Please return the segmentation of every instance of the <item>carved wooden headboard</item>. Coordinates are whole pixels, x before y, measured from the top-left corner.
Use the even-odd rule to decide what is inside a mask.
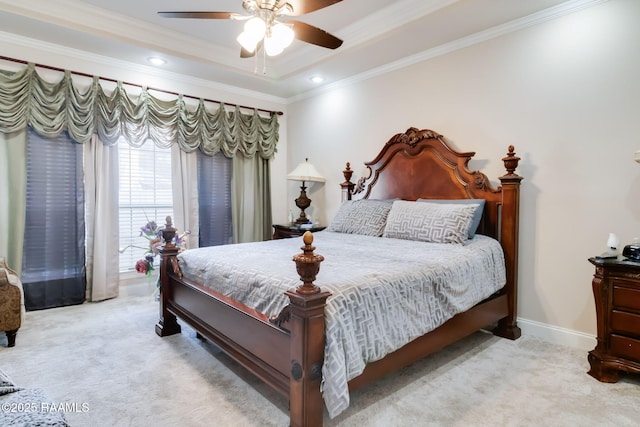
[[[502,159],[505,163],[508,174],[500,178],[503,185],[495,189],[485,174],[478,171],[470,171],[467,165],[476,152],[458,152],[451,147],[443,136],[431,130],[419,130],[411,127],[406,132],[394,135],[386,144],[374,160],[365,164],[369,171],[369,176],[360,178],[356,184],[351,183],[350,166],[345,172],[346,182],[342,184],[343,188],[351,186],[347,191],[349,199],[369,198],[374,199],[393,199],[416,200],[420,198],[427,199],[485,199],[486,203],[482,221],[477,232],[502,240],[501,217],[506,214],[505,209],[509,210],[507,217],[511,219],[518,216],[519,192],[511,190],[509,197],[505,198],[504,186],[505,182],[510,184],[519,183],[522,178],[514,174],[519,159],[511,146],[506,157]]]

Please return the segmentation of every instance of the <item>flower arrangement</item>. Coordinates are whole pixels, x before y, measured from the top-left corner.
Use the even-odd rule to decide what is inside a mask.
[[[159,254],[159,250],[162,245],[162,228],[158,227],[157,223],[153,220],[147,222],[144,226],[140,228],[140,236],[145,238],[148,242],[148,248],[143,259],[138,260],[135,265],[136,272],[149,276],[154,269],[155,256]],[[190,233],[190,231],[186,231],[180,234],[177,233],[173,239],[173,244],[181,250],[185,249],[187,241],[187,237]]]

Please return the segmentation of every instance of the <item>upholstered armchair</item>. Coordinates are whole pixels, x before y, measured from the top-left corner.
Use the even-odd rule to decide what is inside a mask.
[[[5,331],[8,341],[8,347],[14,347],[17,332],[21,325],[24,314],[24,300],[22,284],[19,277],[16,272],[10,269],[7,265],[4,258],[0,256],[0,331]]]

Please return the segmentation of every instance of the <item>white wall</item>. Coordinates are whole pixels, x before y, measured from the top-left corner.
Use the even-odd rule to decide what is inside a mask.
[[[542,324],[558,331],[572,331],[595,344],[596,324],[591,282],[594,270],[587,258],[603,252],[609,231],[617,233],[624,245],[640,234],[640,164],[633,163],[633,152],[640,149],[640,57],[640,3],[636,0],[611,0],[596,6],[398,70],[292,103],[288,108],[289,170],[306,156],[327,179],[327,184],[311,187],[313,215],[328,223],[340,204],[341,171],[348,160],[359,177],[363,171],[362,162],[371,161],[391,136],[412,126],[432,129],[444,135],[460,150],[478,152],[469,167],[485,171],[492,179],[505,173],[500,159],[512,143],[522,160],[518,172],[525,178],[522,187],[519,285],[519,315],[531,329]],[[300,190],[289,184],[289,206]]]

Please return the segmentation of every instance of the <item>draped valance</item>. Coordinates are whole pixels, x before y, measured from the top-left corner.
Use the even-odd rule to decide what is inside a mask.
[[[66,130],[77,143],[87,143],[95,133],[106,144],[115,144],[119,137],[124,136],[133,145],[140,146],[149,138],[159,147],[168,147],[176,142],[183,151],[190,152],[200,148],[205,154],[213,155],[221,151],[226,157],[233,157],[237,151],[250,158],[258,155],[265,159],[271,158],[276,150],[279,127],[276,113],[264,118],[255,109],[252,114],[241,113],[239,105],[229,112],[223,103],[214,111],[205,109],[205,101],[201,98],[196,108],[188,109],[182,95],[169,102],[155,97],[145,88],[135,97],[129,96],[120,81],[110,94],[106,94],[95,75],[87,88],[80,89],[75,86],[70,71],[66,71],[59,82],[49,82],[40,77],[33,63],[29,63],[25,69],[18,71],[0,70],[0,132],[9,133],[31,126],[39,133],[47,137],[55,137]]]

